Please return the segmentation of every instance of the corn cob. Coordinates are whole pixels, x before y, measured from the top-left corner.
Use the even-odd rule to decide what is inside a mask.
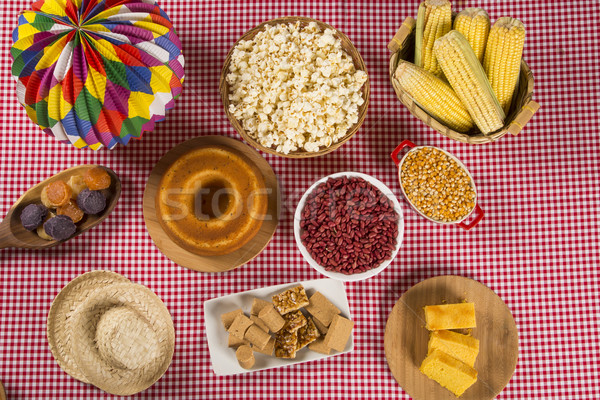
[[[484,53],[490,28],[490,21],[487,12],[481,8],[466,8],[457,14],[454,20],[454,29],[463,34],[471,46],[480,63],[483,62]]]
[[[502,128],[505,114],[497,99],[485,74],[471,47],[463,35],[457,31],[453,30],[436,41],[434,47],[434,52],[445,76],[461,101],[469,112],[475,123],[483,134],[488,134]]]
[[[450,128],[460,132],[465,132],[471,129],[475,125],[467,110],[461,102],[452,88],[446,83],[431,73],[420,67],[405,61],[400,61],[394,75],[399,86],[413,98],[415,102],[429,114]]]
[[[441,71],[433,53],[433,45],[436,39],[444,35],[450,31],[452,26],[451,3],[447,0],[424,0],[419,6],[416,26],[415,49],[415,64],[436,75],[441,75]]]
[[[509,110],[513,94],[516,88],[520,71],[520,66],[525,37],[525,28],[520,20],[509,17],[502,17],[497,20],[491,28],[484,56],[483,66],[492,87],[499,101],[505,112]]]

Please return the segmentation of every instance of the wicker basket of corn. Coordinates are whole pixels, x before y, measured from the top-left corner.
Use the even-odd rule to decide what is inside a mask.
[[[491,26],[486,12],[478,8],[465,9],[453,17],[448,0],[426,0],[421,3],[417,21],[409,16],[402,24],[387,47],[392,53],[390,60],[390,80],[399,99],[413,115],[438,132],[457,141],[473,144],[481,144],[496,141],[507,133],[517,135],[539,108],[539,104],[532,100],[534,81],[531,70],[521,56],[524,39],[524,29],[521,22],[509,17],[500,18]]]

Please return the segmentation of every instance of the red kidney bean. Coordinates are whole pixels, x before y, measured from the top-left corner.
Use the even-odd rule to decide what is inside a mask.
[[[331,178],[320,184],[308,195],[304,208],[301,213],[301,240],[314,260],[327,270],[349,274],[367,271],[378,266],[385,260],[389,260],[397,243],[399,215],[394,211],[392,202],[373,185],[361,178],[355,177]]]

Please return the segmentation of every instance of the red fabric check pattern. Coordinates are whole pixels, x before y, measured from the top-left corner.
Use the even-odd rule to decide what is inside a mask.
[[[534,98],[543,106],[518,137],[504,137],[497,143],[475,146],[458,143],[437,134],[410,115],[395,96],[388,78],[388,43],[405,16],[416,16],[418,1],[310,1],[256,2],[163,0],[160,4],[172,19],[183,43],[186,73],[183,94],[165,120],[140,140],[110,151],[82,151],[56,142],[34,126],[18,103],[10,70],[11,33],[21,10],[30,7],[29,1],[0,2],[0,214],[5,215],[14,201],[32,185],[68,167],[85,163],[99,163],[113,168],[122,178],[123,194],[115,211],[102,225],[60,247],[46,251],[0,250],[0,376],[11,399],[107,399],[111,396],[67,376],[52,358],[45,335],[45,320],[51,301],[64,285],[79,274],[92,269],[111,269],[151,288],[165,301],[175,321],[176,347],[172,365],[160,381],[134,399],[277,398],[408,398],[390,374],[384,357],[383,338],[387,317],[399,295],[422,279],[443,274],[457,274],[480,280],[502,297],[514,315],[520,334],[520,356],[515,374],[499,399],[600,399],[599,359],[600,271],[599,221],[600,207],[600,72],[596,58],[600,51],[597,34],[600,6],[597,2],[557,1],[453,1],[455,9],[471,6],[485,7],[492,19],[507,15],[520,18],[528,29],[524,55],[536,78]],[[229,48],[247,30],[265,20],[288,15],[302,15],[320,19],[345,32],[361,52],[371,77],[371,104],[366,121],[354,138],[331,154],[316,159],[292,160],[264,154],[281,181],[283,202],[281,222],[271,243],[256,259],[235,271],[219,274],[197,273],[175,265],[157,250],[145,229],[142,212],[142,195],[149,172],[163,154],[178,143],[196,136],[218,134],[239,138],[224,115],[218,89],[220,70]],[[461,159],[474,175],[486,218],[470,233],[456,227],[433,224],[416,215],[403,200],[406,229],[403,246],[390,267],[370,280],[345,285],[356,327],[354,352],[319,361],[233,377],[217,377],[212,373],[204,328],[203,301],[214,297],[265,286],[321,277],[302,258],[293,239],[293,211],[304,190],[323,175],[349,170],[372,174],[400,196],[397,172],[389,154],[402,139],[443,147]]]

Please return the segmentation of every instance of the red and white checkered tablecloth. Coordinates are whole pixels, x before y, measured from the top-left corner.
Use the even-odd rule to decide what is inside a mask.
[[[125,147],[95,152],[60,144],[40,132],[17,102],[9,52],[18,13],[31,5],[28,0],[0,1],[0,215],[5,215],[14,201],[30,186],[70,166],[91,162],[109,166],[120,175],[124,188],[117,208],[103,224],[60,247],[42,251],[0,249],[0,378],[6,386],[9,399],[114,398],[99,390],[70,378],[57,366],[47,345],[45,320],[52,299],[67,282],[87,270],[111,269],[151,288],[166,302],[175,322],[176,346],[173,362],[163,379],[133,399],[282,398],[408,398],[393,378],[385,362],[383,340],[386,319],[399,295],[422,279],[443,274],[456,274],[474,278],[492,288],[510,307],[520,332],[519,361],[512,379],[498,399],[600,399],[600,322],[600,219],[600,80],[598,28],[600,5],[599,1],[453,1],[455,10],[470,6],[483,6],[493,19],[506,15],[520,18],[528,29],[524,55],[535,75],[535,99],[543,106],[518,137],[504,137],[497,143],[475,146],[458,143],[439,135],[411,116],[397,99],[388,79],[388,43],[405,16],[416,16],[418,1],[317,1],[255,2],[162,0],[161,5],[171,17],[182,40],[186,62],[186,78],[183,95],[155,131]],[[193,272],[169,261],[154,245],[145,228],[142,212],[142,195],[149,172],[163,154],[178,143],[197,136],[219,134],[238,138],[223,112],[218,89],[220,69],[230,46],[247,30],[265,20],[288,15],[310,16],[328,23],[345,32],[361,52],[372,80],[370,109],[363,127],[349,142],[331,154],[315,159],[286,159],[263,153],[281,181],[283,200],[281,222],[271,243],[255,260],[232,272],[213,274]],[[470,233],[456,227],[436,225],[418,216],[402,201],[407,229],[401,250],[389,268],[373,279],[345,285],[356,326],[354,352],[314,362],[231,377],[216,377],[212,372],[204,327],[203,302],[214,297],[265,286],[321,277],[302,258],[293,239],[292,220],[296,203],[306,187],[324,175],[351,169],[376,176],[400,196],[396,170],[388,155],[402,139],[443,147],[459,157],[474,174],[486,219]]]

